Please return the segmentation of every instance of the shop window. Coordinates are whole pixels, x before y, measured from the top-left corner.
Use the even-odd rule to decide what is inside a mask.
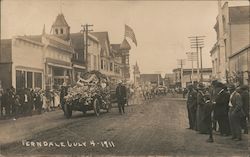
[[[37,88],[42,88],[42,73],[39,73],[35,72],[34,75],[34,84],[35,82],[34,87]]]
[[[32,77],[33,73],[31,72],[27,72],[27,88],[33,88],[32,84],[33,86],[33,75]]]
[[[16,89],[24,89],[25,87],[25,72],[20,70],[16,70]]]
[[[64,76],[64,70],[60,68],[53,68],[53,75],[56,76]]]

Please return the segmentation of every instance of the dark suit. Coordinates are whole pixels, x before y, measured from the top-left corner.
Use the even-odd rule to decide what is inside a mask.
[[[187,108],[188,112],[189,126],[191,129],[195,129],[196,117],[197,101],[197,92],[194,90],[190,90],[187,95]]]
[[[243,118],[242,116],[241,123],[242,121],[241,125],[244,130],[245,133],[248,133],[247,119],[246,121],[247,117],[249,120],[249,94],[248,89],[242,89],[244,90],[240,93],[241,95],[243,106],[243,110],[245,114],[245,115]]]
[[[10,116],[14,102],[14,93],[10,90],[8,90],[6,97],[6,101],[5,108],[7,117],[8,116]]]
[[[225,89],[221,89],[221,90],[215,97],[214,115],[215,120],[217,120],[219,125],[221,135],[225,135],[223,134],[229,135],[230,133],[230,128],[228,116],[229,107],[228,104],[230,96],[230,95]]]
[[[119,112],[120,113],[122,113],[122,110],[124,114],[125,113],[125,109],[124,108],[126,101],[127,94],[126,87],[121,84],[118,84],[117,88],[116,89],[116,96],[118,104]]]
[[[239,93],[235,91],[230,95],[232,95],[229,103],[229,105],[231,101],[231,105],[232,105],[229,110],[229,119],[232,135],[233,138],[241,139],[241,125],[240,121],[241,123],[242,111],[242,102],[241,97]]]
[[[41,94],[39,93],[35,93],[35,101],[34,99],[35,106],[35,110],[40,114],[41,114],[42,108],[42,101]]]
[[[209,133],[209,119],[211,122],[211,117],[209,117],[209,114],[212,112],[209,112],[209,106],[206,102],[208,99],[208,95],[206,95],[206,94],[202,92],[204,91],[199,90],[197,96],[197,109],[196,113],[197,131],[198,131],[203,134]]]
[[[64,97],[68,94],[68,88],[66,86],[62,86],[61,88],[60,97],[60,104],[63,111],[64,111],[64,107],[65,101]]]

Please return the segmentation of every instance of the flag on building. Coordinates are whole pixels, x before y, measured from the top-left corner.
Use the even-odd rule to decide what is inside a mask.
[[[134,43],[137,47],[137,43],[136,39],[135,34],[132,28],[125,24],[125,37],[127,37],[131,39]]]

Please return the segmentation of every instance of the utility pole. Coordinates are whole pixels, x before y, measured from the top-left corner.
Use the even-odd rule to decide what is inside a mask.
[[[88,70],[88,45],[89,47],[88,38],[88,33],[94,30],[92,28],[90,31],[89,27],[93,27],[93,25],[87,24],[83,25],[81,25],[82,29],[81,32],[83,32],[85,37],[85,41],[84,46],[85,50],[85,54],[86,68],[87,72]]]
[[[201,82],[203,82],[203,70],[202,57],[202,47],[200,47],[200,56],[201,70]]]
[[[187,52],[186,55],[187,53],[188,61],[191,61],[192,68],[191,79],[192,85],[194,81],[194,74],[193,76],[194,72],[193,63],[195,61],[197,61],[197,52]]]
[[[200,82],[200,74],[199,59],[199,55],[198,55],[199,53],[199,49],[204,47],[204,37],[206,36],[192,36],[187,38],[190,38],[190,42],[191,48],[195,48],[197,53],[197,81]],[[200,59],[201,61],[202,56]]]
[[[178,59],[177,61],[179,66],[180,64],[181,67],[181,87],[183,87],[183,65],[185,65],[185,59]]]

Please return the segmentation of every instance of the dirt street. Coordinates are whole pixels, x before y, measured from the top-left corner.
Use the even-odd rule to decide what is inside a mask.
[[[188,125],[186,107],[185,101],[177,99],[171,99],[164,97],[160,97],[146,102],[141,105],[134,105],[126,107],[126,113],[123,115],[118,114],[117,108],[113,108],[111,113],[103,113],[100,117],[96,117],[91,113],[84,116],[79,112],[74,112],[72,119],[65,119],[60,111],[56,111],[52,119],[48,118],[40,122],[32,123],[31,128],[44,125],[47,126],[51,125],[53,126],[32,132],[30,136],[19,138],[18,141],[1,144],[1,154],[4,156],[17,156],[42,155],[46,156],[53,155],[68,155],[72,156],[83,155],[117,155],[136,156],[141,155],[146,156],[150,155],[189,156],[249,156],[249,147],[248,143],[249,135],[243,135],[243,141],[237,142],[231,140],[230,137],[222,137],[215,133],[215,143],[206,143],[207,135],[202,135],[187,129]],[[55,120],[59,124],[55,126]]]

